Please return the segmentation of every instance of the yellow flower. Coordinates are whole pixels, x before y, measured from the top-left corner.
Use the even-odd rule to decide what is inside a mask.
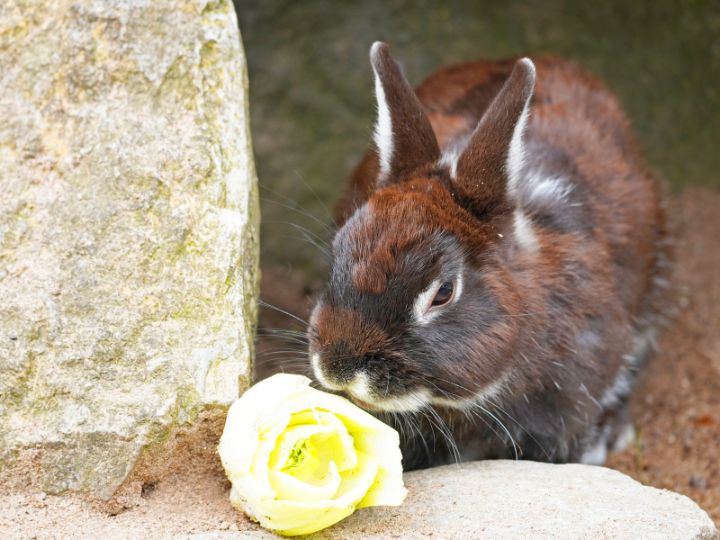
[[[401,504],[406,494],[402,478],[401,456],[397,432],[344,398],[311,388],[309,379],[300,375],[277,374],[256,384],[231,406],[219,447],[219,453],[227,475],[232,484],[230,499],[232,504],[244,511],[266,528],[287,536],[310,534],[336,523],[362,507],[383,505],[396,506]]]

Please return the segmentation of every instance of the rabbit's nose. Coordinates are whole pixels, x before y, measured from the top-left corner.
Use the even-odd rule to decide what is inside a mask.
[[[339,341],[325,346],[320,350],[311,355],[312,367],[319,382],[332,389],[339,390],[349,389],[352,384],[357,384],[358,374],[362,373],[367,363],[367,355],[357,353],[350,344],[345,341]]]

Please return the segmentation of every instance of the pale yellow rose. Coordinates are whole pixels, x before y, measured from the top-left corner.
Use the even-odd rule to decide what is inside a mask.
[[[406,494],[402,478],[401,454],[397,432],[344,398],[311,388],[309,379],[300,375],[277,374],[254,385],[231,406],[219,447],[219,453],[227,475],[232,484],[231,503],[258,521],[263,527],[288,536],[312,533],[336,523],[362,507],[382,505],[396,506],[401,504]]]

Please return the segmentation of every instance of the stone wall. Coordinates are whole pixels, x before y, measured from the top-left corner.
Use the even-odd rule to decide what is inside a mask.
[[[68,0],[11,2],[0,4],[0,474],[6,479],[22,462],[38,486],[50,492],[81,491],[106,500],[122,484],[146,450],[160,447],[179,426],[190,427],[206,409],[222,410],[249,384],[256,305],[258,215],[255,176],[248,125],[246,65],[232,3],[224,0]]]

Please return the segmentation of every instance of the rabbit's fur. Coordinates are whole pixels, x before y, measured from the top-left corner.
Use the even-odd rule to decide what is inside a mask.
[[[464,459],[515,457],[547,461],[604,462],[607,448],[625,442],[630,431],[626,405],[636,376],[652,349],[669,277],[669,250],[661,188],[638,154],[629,125],[616,100],[601,82],[566,61],[550,58],[474,62],[441,69],[413,92],[385,45],[377,42],[371,50],[379,115],[374,144],[355,171],[337,208],[339,229],[333,243],[334,260],[329,280],[312,313],[309,330],[311,360],[316,379],[328,389],[344,391],[358,403],[400,426],[407,469]]]

